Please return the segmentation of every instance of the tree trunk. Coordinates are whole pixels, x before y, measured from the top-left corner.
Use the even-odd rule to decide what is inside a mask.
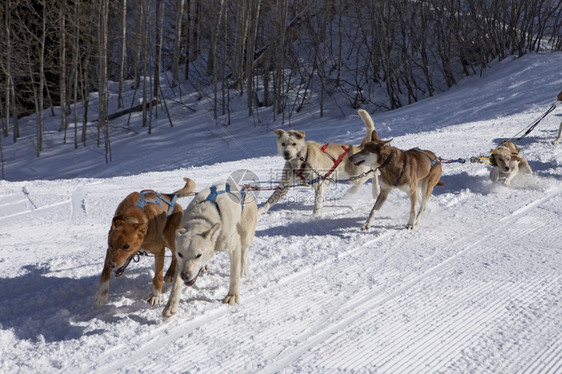
[[[121,58],[119,76],[118,101],[118,108],[123,108],[123,99],[122,95],[124,79],[124,75],[126,59],[126,51],[127,45],[126,41],[127,23],[127,0],[122,0],[122,14],[121,37]]]

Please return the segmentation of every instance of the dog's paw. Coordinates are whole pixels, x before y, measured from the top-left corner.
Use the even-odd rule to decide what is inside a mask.
[[[414,225],[409,223],[407,225],[406,223],[405,229],[412,230],[414,229]]]
[[[367,223],[366,223],[361,226],[361,230],[364,231],[368,230],[370,227],[371,226]]]
[[[239,304],[240,298],[239,294],[232,295],[230,294],[224,298],[222,302],[230,305]]]
[[[164,282],[166,283],[170,283],[174,282],[175,278],[175,270],[173,271],[169,271],[171,270],[167,271],[164,278]]]
[[[162,297],[161,293],[156,293],[158,294],[153,293],[145,300],[152,306],[154,306],[160,304],[162,301]]]
[[[97,307],[100,307],[104,305],[107,301],[108,297],[109,289],[105,287],[100,287],[96,293],[95,298],[95,303]]]
[[[261,215],[267,212],[268,211],[268,207],[264,206],[261,207],[257,209],[259,210],[257,211],[258,215]]]
[[[163,311],[162,316],[165,318],[169,318],[175,315],[177,311],[177,307],[178,307],[177,303],[170,302],[165,308]]]

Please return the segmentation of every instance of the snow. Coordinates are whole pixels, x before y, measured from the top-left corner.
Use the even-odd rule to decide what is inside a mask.
[[[230,306],[220,303],[228,288],[228,256],[219,252],[211,262],[209,271],[191,288],[184,287],[177,315],[168,320],[161,317],[171,286],[165,285],[164,303],[152,308],[144,300],[152,289],[153,261],[148,257],[130,265],[121,279],[112,278],[108,303],[99,309],[93,303],[106,248],[107,233],[115,207],[128,193],[148,187],[168,193],[183,186],[183,177],[193,178],[200,190],[240,169],[249,169],[263,181],[277,180],[284,161],[277,154],[272,129],[290,127],[273,120],[264,109],[253,120],[243,111],[233,111],[231,126],[215,125],[208,104],[185,97],[184,105],[169,106],[174,128],[161,110],[151,135],[141,134],[138,113],[130,123],[137,133],[127,131],[124,122],[115,121],[112,140],[113,162],[106,165],[103,148],[96,148],[93,133],[87,146],[73,150],[73,140],[62,146],[57,118],[47,117],[46,149],[40,158],[35,158],[33,128],[15,146],[3,141],[6,181],[0,181],[0,372],[85,373],[213,372],[248,373],[340,372],[447,373],[470,372],[509,373],[521,372],[562,373],[562,224],[562,145],[552,146],[562,114],[559,108],[544,119],[534,131],[518,143],[534,171],[532,176],[519,175],[508,188],[490,183],[486,164],[443,164],[443,187],[436,187],[420,226],[413,231],[403,229],[408,219],[409,202],[404,192],[393,191],[368,232],[359,231],[374,203],[367,183],[355,196],[346,193],[350,185],[341,182],[327,189],[323,217],[312,219],[313,191],[305,188],[293,188],[286,199],[258,218],[256,237],[250,249],[249,276],[241,281],[241,305]],[[423,147],[446,159],[486,155],[502,140],[517,135],[551,106],[562,87],[562,53],[529,55],[500,62],[481,76],[467,78],[450,91],[397,110],[373,115],[377,131],[399,148]],[[322,142],[359,142],[365,134],[361,120],[350,108],[344,117],[335,105],[322,119],[314,110],[292,117],[290,128],[305,130],[308,138]],[[266,201],[270,191],[257,192],[259,205]],[[179,201],[186,207],[190,197]]]

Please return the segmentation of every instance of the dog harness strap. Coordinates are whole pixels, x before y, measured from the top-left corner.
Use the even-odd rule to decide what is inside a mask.
[[[306,166],[306,162],[302,162],[300,167],[301,168],[294,172],[300,178],[303,183],[306,183],[306,180],[303,175],[304,169]]]
[[[225,184],[225,190],[218,190],[216,185],[210,186],[210,192],[204,201],[210,201],[214,203],[220,215],[220,210],[216,200],[218,196],[224,193],[230,193],[234,197],[238,199],[241,205],[241,209],[244,210],[244,203],[246,194],[245,187],[242,187],[239,191],[240,195],[239,199],[235,193],[231,191],[231,187],[230,184]]]
[[[163,209],[167,210],[167,219],[171,216],[175,207],[178,194],[173,194],[173,197],[171,201],[159,193],[151,190],[144,190],[140,192],[140,200],[134,205],[144,210],[147,203],[150,203],[160,205]],[[146,198],[146,194],[154,194],[157,198],[154,200],[150,200]],[[167,207],[163,205],[163,203],[167,204]]]
[[[347,146],[343,145],[340,147],[345,151],[339,155],[337,159],[333,158],[331,155],[327,154],[327,156],[331,158],[333,162],[332,168],[321,178],[324,179],[328,178],[339,165],[345,156],[349,151],[351,148],[351,146]],[[326,145],[322,146],[321,150],[325,153],[325,151],[329,145],[330,144],[324,144]]]
[[[390,154],[389,155],[385,161],[377,168],[380,169],[381,169],[387,166],[391,161],[394,156],[394,150],[391,150]]]
[[[397,180],[395,184],[395,186],[398,186],[403,175],[405,171],[406,167],[406,158],[404,154],[404,156],[403,165],[401,173]]]

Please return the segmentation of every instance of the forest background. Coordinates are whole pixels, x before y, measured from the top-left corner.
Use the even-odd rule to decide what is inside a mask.
[[[191,92],[210,102],[217,126],[229,126],[232,97],[244,98],[249,118],[258,110],[269,110],[274,120],[284,123],[307,106],[317,105],[321,117],[328,97],[337,97],[352,108],[365,108],[371,111],[392,110],[444,91],[466,76],[479,74],[492,63],[513,55],[521,56],[527,53],[562,50],[562,1],[558,0],[291,0],[88,0],[5,0],[0,5],[0,157],[3,144],[16,145],[22,131],[18,120],[35,112],[36,156],[40,157],[43,150],[44,115],[59,116],[62,143],[74,142],[74,149],[87,144],[89,132],[96,132],[97,147],[104,147],[106,163],[111,161],[111,119],[141,110],[146,133],[151,134],[152,119],[167,112],[167,102],[182,103],[182,96]],[[110,113],[109,82],[118,83],[117,109]],[[124,102],[122,92],[126,84],[134,86],[135,94],[130,102]],[[160,87],[164,78],[175,94],[163,96]],[[94,91],[99,97],[99,104],[90,111],[89,98]],[[175,120],[168,115],[170,126]]]

